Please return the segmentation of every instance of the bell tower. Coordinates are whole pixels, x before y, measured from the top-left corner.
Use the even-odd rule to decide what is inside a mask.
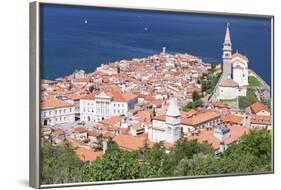
[[[226,33],[225,34],[225,38],[223,46],[223,53],[222,57],[223,61],[223,78],[228,79],[232,78],[231,77],[231,69],[232,49],[232,45],[230,35],[229,27],[229,23],[227,23]]]
[[[181,129],[180,122],[181,124],[180,113],[179,108],[177,102],[175,98],[171,98],[169,104],[168,109],[166,115],[166,141],[169,143],[174,143],[179,139],[181,138]]]

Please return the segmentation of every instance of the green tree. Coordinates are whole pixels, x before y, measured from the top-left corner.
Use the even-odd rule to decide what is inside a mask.
[[[87,170],[87,169],[83,162],[79,160],[77,156],[75,154],[73,149],[66,143],[65,145],[57,146],[46,146],[42,147],[41,152],[41,176],[42,184],[55,184],[64,183],[77,182],[81,182],[85,180],[83,177],[84,175],[84,171],[86,174]]]
[[[199,153],[198,154],[194,154],[192,158],[191,159],[185,158],[181,160],[177,166],[174,171],[174,175],[178,176],[182,176],[201,175],[207,175],[211,174],[216,173],[215,161],[216,161],[213,155],[209,154]]]
[[[198,92],[196,91],[195,90],[192,94],[192,96],[193,102],[194,102],[200,99],[200,96]]]
[[[213,154],[213,150],[209,145],[205,144],[201,144],[199,143],[195,140],[189,141],[185,139],[181,139],[176,142],[175,146],[170,152],[168,156],[165,161],[165,163],[163,166],[163,170],[165,174],[165,176],[173,176],[175,168],[182,159],[189,159],[193,157],[193,155],[200,153],[207,154]]]
[[[107,143],[107,148],[106,153],[108,153],[112,151],[116,151],[120,150],[118,144],[111,139],[113,138],[110,137],[108,142]]]
[[[222,156],[220,161],[223,163],[221,169],[222,169],[221,173],[225,173],[248,172],[254,172],[271,171],[271,137],[269,133],[266,129],[262,130],[253,130],[248,134],[241,137],[241,143],[231,145],[225,152]]]
[[[99,158],[90,166],[89,171],[89,175],[90,181],[97,181],[112,180],[133,179],[139,178],[139,171],[138,156],[136,153],[127,151],[117,150],[119,151],[111,151],[105,154],[103,157]]]
[[[158,177],[162,177],[166,175],[165,174],[164,166],[168,158],[168,154],[165,151],[165,149],[162,142],[158,143],[157,143],[151,148],[147,148],[143,150],[143,161],[141,165],[141,177],[146,178]]]

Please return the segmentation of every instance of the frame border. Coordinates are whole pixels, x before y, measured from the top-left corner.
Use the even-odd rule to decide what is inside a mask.
[[[177,180],[224,177],[245,176],[252,175],[273,174],[275,173],[274,150],[275,146],[274,145],[275,136],[274,131],[275,125],[274,118],[274,71],[275,55],[274,46],[275,48],[274,39],[275,30],[274,23],[274,15],[269,15],[238,13],[221,12],[213,11],[203,11],[183,9],[172,9],[152,7],[137,7],[131,6],[98,4],[70,2],[54,2],[46,0],[37,0],[29,4],[29,34],[30,46],[29,54],[30,64],[29,73],[30,77],[29,82],[30,86],[29,93],[30,115],[29,119],[30,123],[29,130],[29,185],[34,188],[43,188],[68,187],[98,185],[117,184],[129,183],[150,182],[158,181]],[[92,7],[109,9],[150,11],[155,12],[178,13],[202,14],[206,15],[223,16],[249,17],[271,19],[271,99],[272,121],[272,170],[267,172],[240,173],[222,174],[198,176],[189,176],[169,177],[153,178],[137,179],[121,180],[107,181],[89,182],[73,183],[55,184],[41,185],[40,176],[40,145],[41,147],[40,138],[40,48],[40,7],[43,5],[73,6],[78,7]]]

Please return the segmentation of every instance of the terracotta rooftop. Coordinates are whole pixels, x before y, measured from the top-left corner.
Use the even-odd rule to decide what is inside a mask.
[[[54,131],[53,130],[52,134],[58,136],[66,134],[65,133],[62,129],[58,129]]]
[[[258,124],[260,124],[271,125],[272,121],[271,120],[271,116],[255,115],[251,115],[251,123]]]
[[[86,161],[94,161],[98,158],[103,156],[103,151],[94,151],[93,149],[89,149],[80,147],[76,149],[75,148],[75,153],[76,155],[80,160],[85,162]]]
[[[201,123],[205,122],[211,119],[218,118],[220,117],[220,114],[218,114],[212,111],[207,111],[209,112],[197,113],[196,115],[192,115],[188,117],[186,117],[188,112],[181,112],[181,123],[185,125],[191,125],[191,126],[200,124]],[[155,120],[165,121],[166,119],[166,115],[158,115],[153,118]]]
[[[88,132],[88,136],[92,136],[96,137],[100,135],[96,130],[93,130]]]
[[[136,115],[139,119],[140,121],[145,122],[150,122],[151,118],[151,113],[148,111],[139,111]]]
[[[243,55],[238,52],[234,52],[236,53],[232,54],[232,60],[236,58],[240,58],[245,61],[248,62],[249,61],[247,57]]]
[[[213,129],[203,129],[205,130],[201,130],[200,133],[198,133],[199,131],[194,132],[194,135],[192,136],[187,137],[188,140],[196,140],[200,143],[206,143],[210,145],[216,150],[219,148],[220,144],[220,140],[214,136],[213,131]],[[248,133],[249,132],[249,128],[245,127],[241,127],[238,125],[232,125],[234,126],[229,126],[226,128],[230,129],[230,137],[223,143],[227,144],[231,144],[238,140],[241,136]],[[199,135],[196,135],[197,134]]]
[[[135,137],[130,135],[121,134],[119,135],[114,137],[113,139],[119,146],[121,148],[128,150],[137,150],[144,147],[145,142],[147,138],[144,136],[139,136]],[[154,144],[152,142],[148,141],[146,142],[150,145]]]
[[[194,116],[189,118],[185,118],[181,119],[181,123],[187,125],[197,125],[201,123],[205,122],[212,119],[219,118],[220,116],[220,115],[214,112],[209,111],[211,112],[200,113]]]
[[[77,133],[83,133],[88,131],[83,127],[78,127],[74,129],[74,132]]]
[[[197,112],[197,111],[193,109],[192,109],[187,112],[183,112],[182,110],[181,114],[181,118],[188,118],[193,116],[198,113]]]
[[[87,100],[93,100],[95,98],[96,94],[95,93],[91,93],[80,97],[80,99]]]
[[[107,119],[103,120],[98,123],[100,123],[105,125],[114,126],[116,125],[124,119],[124,116],[123,116],[117,115],[119,116],[114,116]]]
[[[243,117],[231,114],[226,114],[228,115],[222,115],[221,118],[224,122],[228,122],[232,123],[239,124],[242,122],[243,118]]]
[[[250,106],[252,112],[256,114],[257,113],[264,110],[265,111],[270,112],[270,111],[265,105],[260,102],[257,102],[253,104]]]
[[[214,102],[213,105],[215,107],[222,108],[229,107],[221,102]]]
[[[56,108],[69,107],[73,106],[73,104],[60,100],[53,98],[55,99],[46,99],[41,101],[41,109],[47,109]]]

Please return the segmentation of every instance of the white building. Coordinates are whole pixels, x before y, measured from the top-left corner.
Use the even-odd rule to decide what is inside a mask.
[[[237,52],[232,55],[232,45],[230,36],[229,25],[227,25],[227,26],[224,43],[223,52],[223,69],[222,78],[221,78],[217,93],[217,99],[234,99],[238,97],[239,96],[246,96],[247,94],[248,78],[248,58],[245,56]]]
[[[152,126],[148,131],[148,137],[150,141],[155,142],[159,142],[161,141],[171,143],[175,143],[179,138],[180,140],[182,132],[181,129],[181,120],[180,116],[181,116],[176,100],[174,98],[170,100],[169,106],[164,121],[155,119],[153,119]]]
[[[55,99],[49,99],[41,101],[41,125],[53,125],[65,123],[74,122],[75,120],[75,108],[74,104],[69,103],[61,100]]]
[[[77,70],[72,74],[73,78],[78,79],[83,79],[87,76],[86,75],[84,70]]]
[[[113,116],[122,115],[127,115],[127,113],[129,109],[133,109],[134,107],[137,103],[137,95],[130,93],[126,93],[122,94],[118,92],[110,92],[110,93],[102,91],[103,92],[101,92],[97,94],[91,94],[81,98],[80,101],[80,120],[83,121],[100,121]]]

